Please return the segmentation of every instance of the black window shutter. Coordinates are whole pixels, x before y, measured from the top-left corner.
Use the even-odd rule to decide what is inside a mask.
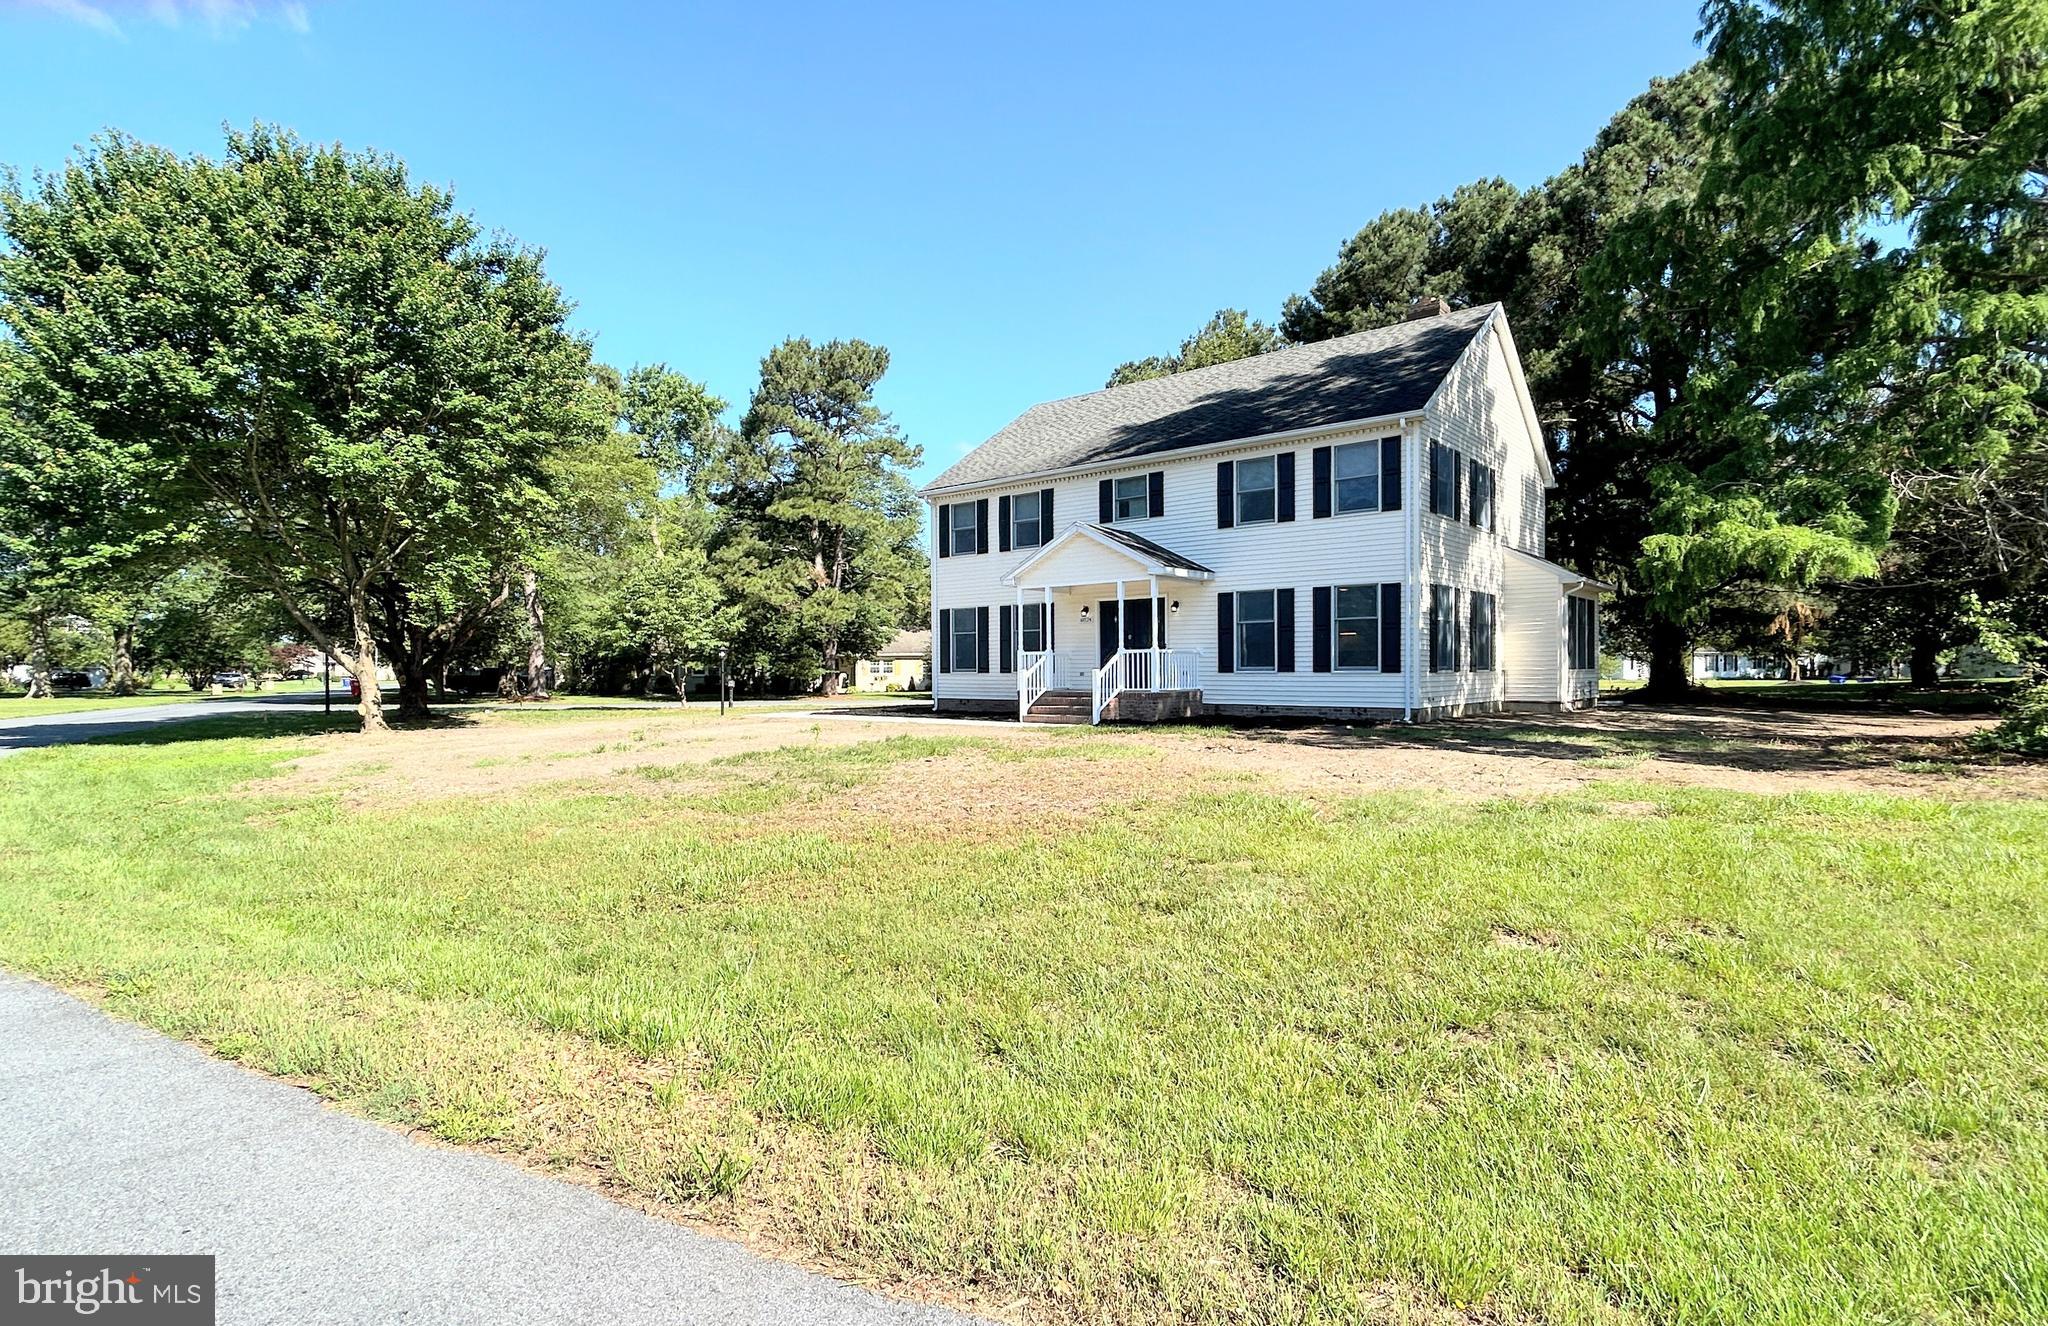
[[[1331,672],[1332,658],[1332,589],[1326,585],[1312,588],[1312,671],[1319,673]]]
[[[950,557],[951,528],[950,523],[950,504],[940,504],[937,509],[937,542],[938,557]]]
[[[982,673],[990,672],[990,614],[987,606],[975,608],[976,620],[976,651],[975,670]]]
[[[1106,525],[1112,523],[1114,519],[1113,492],[1112,480],[1105,478],[1100,481],[1098,489],[1099,507],[1098,517],[1100,523]]]
[[[1332,449],[1328,447],[1320,447],[1312,449],[1312,519],[1330,518],[1333,510],[1332,489]]]
[[[1234,524],[1234,466],[1232,461],[1218,462],[1216,487],[1217,503],[1217,528],[1232,528]]]
[[[1051,542],[1054,530],[1053,519],[1053,500],[1054,490],[1049,487],[1040,490],[1040,510],[1039,547]]]
[[[999,498],[998,515],[999,543],[1000,551],[1005,552],[1011,551],[1011,499],[1007,494]]]
[[[939,614],[939,640],[937,650],[939,672],[949,673],[953,670],[952,661],[951,610],[942,609]]]
[[[1289,587],[1275,591],[1276,670],[1280,672],[1293,672],[1295,668],[1295,591]]]
[[[1218,671],[1222,673],[1234,672],[1234,595],[1229,592],[1220,592],[1217,597],[1218,651]]]
[[[1164,515],[1163,502],[1163,471],[1148,472],[1148,512],[1150,518],[1158,518]]]
[[[1295,454],[1290,451],[1281,453],[1276,458],[1276,488],[1277,522],[1294,522],[1296,515]]]
[[[1428,459],[1426,480],[1428,493],[1428,509],[1431,514],[1441,514],[1440,491],[1438,479],[1440,469],[1441,445],[1431,441],[1428,448]]]
[[[1385,583],[1380,588],[1380,670],[1384,673],[1398,673],[1402,670],[1401,653],[1402,631],[1402,586],[1398,583]]]
[[[1489,466],[1487,479],[1488,483],[1488,494],[1487,529],[1489,533],[1497,532],[1499,498],[1498,489],[1498,470]]]
[[[1402,509],[1402,441],[1398,436],[1382,440],[1380,456],[1380,510],[1385,511],[1396,511]]]
[[[1448,632],[1450,653],[1449,670],[1454,672],[1463,670],[1463,641],[1462,618],[1460,610],[1461,590],[1451,589],[1448,598],[1449,628]]]
[[[976,504],[977,546],[975,552],[984,554],[989,551],[988,528],[989,524],[989,504],[987,499],[979,499]]]
[[[1471,524],[1476,528],[1482,524],[1483,469],[1476,457],[1468,460],[1469,484],[1471,498],[1468,516]]]
[[[1014,604],[1001,605],[999,625],[1000,639],[1001,673],[1014,673],[1016,668]]]

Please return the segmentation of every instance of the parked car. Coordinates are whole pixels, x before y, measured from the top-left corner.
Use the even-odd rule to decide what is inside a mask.
[[[53,687],[64,689],[88,689],[94,685],[93,678],[84,671],[68,669],[59,669],[51,672],[51,683]]]
[[[239,689],[247,685],[248,678],[246,673],[238,671],[224,671],[215,673],[212,678],[213,684],[227,689]]]

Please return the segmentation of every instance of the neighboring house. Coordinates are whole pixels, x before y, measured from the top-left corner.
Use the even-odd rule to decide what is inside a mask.
[[[1597,697],[1598,601],[1608,588],[1544,559],[1544,493],[1554,482],[1507,319],[1497,304],[1450,312],[1434,300],[1397,325],[1035,406],[947,470],[921,493],[931,504],[935,708],[1093,721],[1153,719],[1195,713],[1404,718],[1590,705]]]
[[[926,662],[932,647],[931,631],[906,631],[900,633],[874,657],[860,660],[853,665],[848,689],[858,692],[918,691],[925,689]]]

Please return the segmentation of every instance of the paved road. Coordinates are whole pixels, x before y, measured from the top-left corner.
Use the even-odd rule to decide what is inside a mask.
[[[95,737],[146,730],[160,724],[192,719],[271,710],[283,706],[302,708],[321,704],[320,694],[286,693],[238,698],[224,698],[80,711],[50,715],[27,714],[0,718],[0,756],[28,748],[84,741]],[[337,712],[345,712],[350,704],[346,695],[337,696]]]
[[[43,985],[0,973],[0,1251],[17,1254],[211,1253],[217,1257],[219,1322],[458,1326],[464,1323],[785,1324],[792,1326],[977,1326],[965,1315],[905,1304],[784,1264],[482,1155],[429,1146],[326,1107],[312,1094],[209,1058],[189,1046],[113,1018]]]

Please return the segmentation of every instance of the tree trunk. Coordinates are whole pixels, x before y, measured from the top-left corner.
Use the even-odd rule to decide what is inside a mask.
[[[49,657],[49,620],[47,614],[39,611],[29,616],[30,672],[27,696],[31,699],[49,699],[54,694]]]
[[[1689,698],[1691,690],[1687,633],[1680,624],[1652,616],[1648,626],[1650,675],[1641,693],[1647,699],[1663,702],[1676,702]]]
[[[367,592],[358,586],[350,595],[350,609],[355,648],[353,658],[345,659],[358,683],[358,711],[361,733],[387,731],[380,686],[377,678],[379,651],[372,624]]]
[[[546,674],[546,639],[544,610],[541,600],[537,573],[529,568],[524,573],[524,597],[529,633],[527,664],[527,697],[542,701],[550,696]]]
[[[110,684],[112,694],[120,696],[134,695],[137,690],[132,654],[134,627],[132,623],[124,622],[114,628]]]
[[[828,697],[835,696],[840,693],[839,657],[840,649],[837,637],[825,639],[822,650],[823,662],[823,670],[821,678],[820,693]]]
[[[424,719],[430,716],[429,697],[429,672],[425,662],[417,652],[409,651],[404,657],[396,660],[399,685],[399,717],[406,719]]]
[[[1914,633],[1910,643],[1909,664],[1910,685],[1916,689],[1929,690],[1937,688],[1940,680],[1939,667],[1940,639],[1930,633]]]

